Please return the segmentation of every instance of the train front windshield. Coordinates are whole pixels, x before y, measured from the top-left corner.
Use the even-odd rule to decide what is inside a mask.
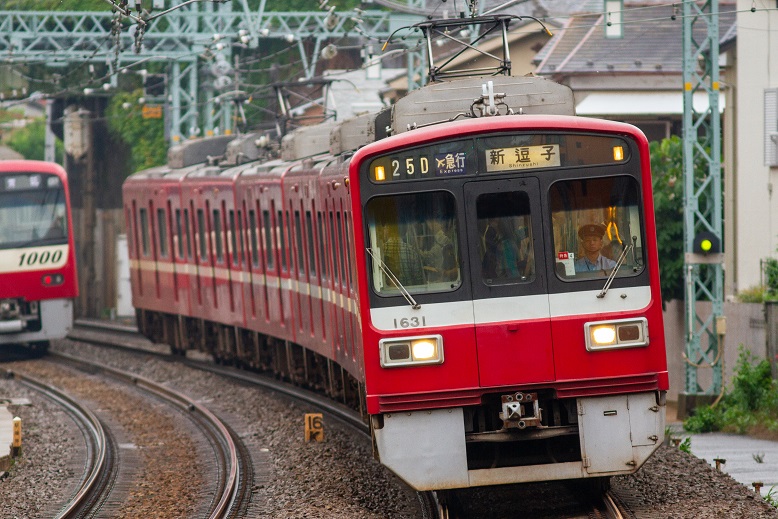
[[[640,162],[635,144],[620,137],[566,134],[490,136],[399,151],[372,159],[364,170],[368,181],[363,183],[371,284],[376,302],[382,306],[405,290],[413,294],[439,294],[441,300],[457,299],[463,285],[473,298],[597,289],[586,282],[605,283],[608,278],[634,278],[634,283],[645,284],[645,261]]]
[[[31,246],[41,244],[55,244],[66,243],[68,238],[66,204],[64,188],[59,178],[53,175],[21,173],[2,177],[0,181],[0,249]]]
[[[456,289],[461,282],[459,255],[460,248],[454,196],[446,190],[422,193],[376,198],[367,207],[371,248],[374,259],[373,284],[377,293],[384,295],[397,295],[401,286],[412,292],[426,291],[448,291]]]

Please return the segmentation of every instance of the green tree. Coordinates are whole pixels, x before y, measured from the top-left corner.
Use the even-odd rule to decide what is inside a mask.
[[[71,0],[64,2],[61,0],[4,0],[1,10],[24,10],[47,11],[104,11],[112,9],[104,0]]]
[[[25,159],[32,160],[44,160],[45,150],[45,119],[38,119],[22,128],[15,130],[6,141],[5,144],[12,149],[23,155]],[[63,151],[63,144],[58,138],[55,142],[55,158],[58,163],[62,163]]]
[[[657,242],[659,258],[660,276],[663,302],[684,297],[684,250],[683,229],[684,215],[683,202],[683,146],[680,138],[674,137],[650,143],[653,194],[657,233]]]
[[[130,147],[131,151],[131,160],[128,173],[134,172],[166,163],[168,145],[164,135],[164,119],[147,119],[142,116],[142,105],[137,102],[142,95],[142,89],[131,92],[117,93],[111,100],[106,110],[107,124],[110,132]]]

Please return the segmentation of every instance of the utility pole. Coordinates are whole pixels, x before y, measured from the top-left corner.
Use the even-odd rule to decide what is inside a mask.
[[[79,216],[79,224],[74,227],[77,252],[77,262],[79,266],[79,277],[83,285],[76,314],[87,317],[97,317],[95,285],[95,240],[96,218],[95,189],[96,183],[92,112],[84,109],[69,108],[65,112],[63,133],[67,170],[78,169],[82,171],[82,205]],[[73,166],[68,165],[67,161],[73,161]]]
[[[719,98],[719,21],[718,0],[709,0],[700,4],[690,1],[683,2],[683,157],[685,214],[684,225],[685,260],[685,389],[679,396],[679,416],[685,416],[699,404],[711,403],[722,390],[723,339],[726,331],[723,310],[722,197],[721,172],[721,140]],[[706,111],[699,113],[694,109],[693,98],[696,92],[705,94],[708,102]],[[697,370],[711,368],[711,382],[707,389],[702,389]],[[699,302],[710,302],[710,310],[703,309]]]

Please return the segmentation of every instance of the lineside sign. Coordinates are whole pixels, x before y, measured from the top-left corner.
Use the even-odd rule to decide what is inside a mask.
[[[312,440],[319,442],[324,441],[323,414],[319,413],[305,413],[305,441],[308,442]]]

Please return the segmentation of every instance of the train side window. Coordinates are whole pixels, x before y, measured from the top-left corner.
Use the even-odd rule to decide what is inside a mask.
[[[228,215],[228,222],[229,228],[228,232],[229,236],[230,249],[229,253],[232,258],[232,264],[236,266],[240,266],[240,257],[238,253],[238,249],[237,238],[238,234],[236,230],[235,214],[234,210],[229,210]]]
[[[336,234],[334,220],[334,214],[331,210],[329,214],[330,226],[330,236],[332,241],[331,245],[332,255],[332,267],[333,277],[336,283],[339,283],[338,268],[338,250],[334,243],[336,238]]]
[[[131,210],[129,206],[125,209],[126,232],[128,252],[131,256],[135,251],[135,247],[133,230],[134,228],[134,223]]]
[[[257,232],[256,217],[256,213],[254,209],[250,209],[249,212],[249,229],[250,239],[251,253],[252,263],[255,268],[259,265],[258,250]]]
[[[203,209],[197,209],[197,214],[198,236],[199,243],[200,261],[207,261],[208,258],[207,253],[206,232],[205,223],[205,217]]]
[[[268,210],[263,210],[262,214],[264,238],[265,242],[265,247],[267,270],[274,270],[274,257],[272,243],[273,243],[272,236],[272,228],[271,215]]]
[[[159,240],[159,245],[160,257],[167,257],[167,234],[166,217],[164,208],[157,208],[157,224]]]
[[[344,223],[345,229],[346,243],[352,243],[350,232],[350,213],[344,213],[345,220]],[[348,275],[349,287],[353,287],[353,266],[351,256],[350,254],[346,253],[346,258],[348,262],[348,269],[347,267]]]
[[[326,243],[326,231],[323,222],[322,212],[321,214],[320,210],[317,214],[317,222],[319,241],[319,255],[321,275],[322,279],[327,279],[328,274],[326,250],[327,250]]]
[[[294,271],[294,263],[295,259],[291,249],[293,243],[292,234],[292,224],[289,211],[287,210],[285,213],[285,229],[284,234],[286,234],[287,241],[289,249],[284,248],[284,254],[288,259],[289,271],[292,272]],[[291,199],[290,204],[291,206]]]
[[[294,229],[296,241],[297,261],[298,272],[301,274],[305,274],[305,251],[303,247],[303,240],[301,222],[300,213],[297,209],[294,213]]]
[[[191,236],[189,214],[189,210],[184,208],[184,229],[186,244],[186,252],[187,258],[191,259],[192,257]]]
[[[509,192],[486,193],[479,196],[476,201],[477,224],[480,238],[479,249],[481,261],[481,274],[483,282],[487,285],[500,285],[531,282],[535,277],[534,255],[529,194],[523,191],[507,191]]]
[[[550,188],[549,195],[553,233],[555,272],[560,279],[568,281],[596,278],[606,279],[621,259],[623,264],[618,268],[616,277],[626,277],[636,275],[644,269],[645,261],[643,222],[638,181],[629,175],[616,177],[576,179],[556,181]]]
[[[246,262],[244,237],[243,228],[244,224],[243,219],[243,214],[240,208],[237,212],[237,239],[239,250],[238,254],[239,254],[238,264],[242,265]]]
[[[142,251],[144,256],[149,256],[149,252],[150,246],[149,239],[148,216],[146,208],[141,208],[139,212],[140,218],[141,235],[141,239]]]
[[[281,265],[282,271],[287,271],[286,251],[285,230],[284,222],[283,213],[280,209],[277,214],[277,220],[279,243],[279,254],[281,261]]]
[[[337,211],[336,215],[337,223],[338,245],[340,260],[340,268],[341,280],[345,286],[346,281],[344,245],[343,239],[342,224],[341,213]]]
[[[184,244],[182,228],[182,217],[181,210],[177,208],[175,211],[176,229],[175,231],[176,235],[177,247],[177,255],[179,259],[184,259]]]
[[[306,211],[305,218],[308,256],[309,262],[309,271],[312,276],[316,276],[316,262],[315,245],[313,233],[312,216],[311,211]]]
[[[224,254],[222,240],[222,229],[220,212],[218,209],[214,209],[212,215],[213,213],[213,222],[214,236],[216,252],[216,257],[218,262],[224,262]]]

